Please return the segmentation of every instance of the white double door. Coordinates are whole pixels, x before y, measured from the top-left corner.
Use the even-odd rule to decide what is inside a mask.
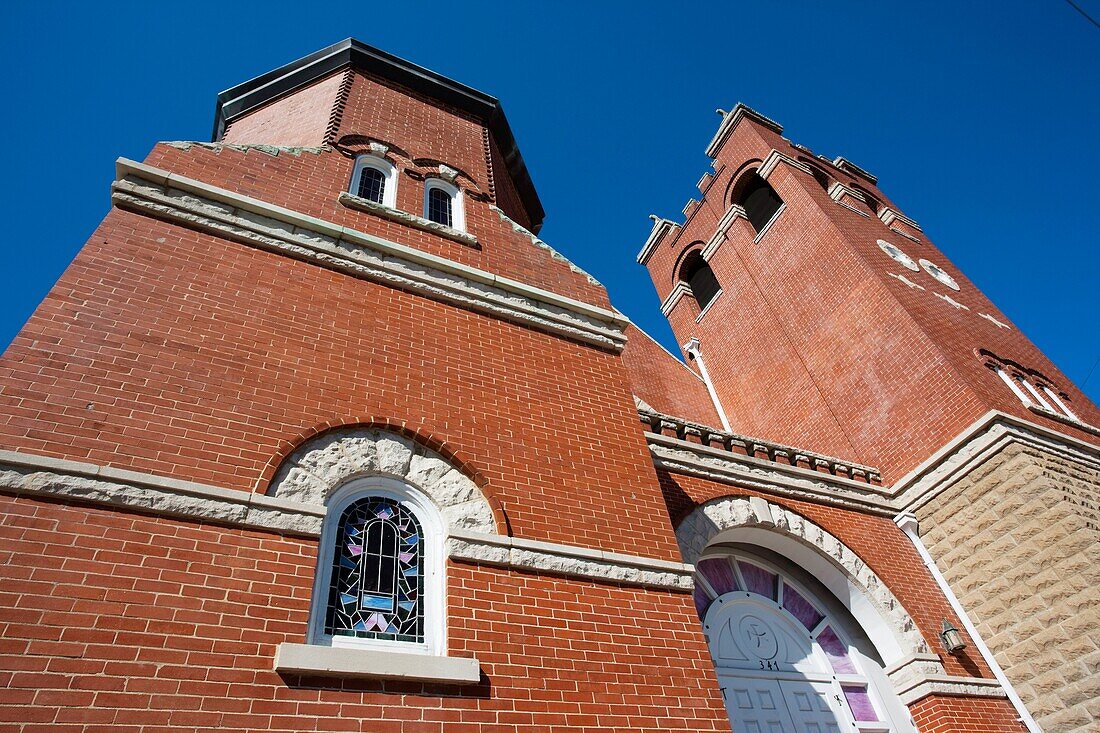
[[[734,733],[839,733],[853,730],[854,724],[840,700],[836,687],[831,682],[800,679],[781,680],[726,674],[720,669],[717,674]]]

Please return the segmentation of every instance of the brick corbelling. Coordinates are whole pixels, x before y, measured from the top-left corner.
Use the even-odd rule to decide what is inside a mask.
[[[795,447],[716,429],[681,418],[642,408],[639,411],[639,417],[650,433],[695,442],[701,445],[739,455],[748,456],[784,465],[814,470],[835,476],[870,484],[881,485],[881,476],[875,468]]]
[[[350,725],[372,731],[452,730],[490,733],[504,726],[517,731],[588,731],[598,724],[631,731],[728,731],[728,723],[701,630],[689,595],[457,563],[448,564],[448,655],[478,658],[487,682],[470,688],[364,680],[346,681],[275,674],[270,667],[278,643],[304,641],[317,543],[202,525],[0,496],[0,544],[8,559],[0,568],[0,624],[5,632],[0,654],[6,691],[0,707],[5,720],[59,730],[97,723],[213,730],[342,729]]]
[[[338,131],[340,127],[345,109],[350,93],[354,77],[353,69],[349,67],[344,71],[340,85],[333,103],[329,121],[324,134],[324,143],[329,144],[335,142]]]

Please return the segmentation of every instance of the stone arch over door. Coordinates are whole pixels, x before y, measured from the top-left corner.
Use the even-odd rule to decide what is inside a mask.
[[[331,430],[309,439],[290,453],[279,466],[267,490],[266,495],[308,504],[326,505],[330,496],[340,487],[354,479],[373,476],[396,478],[420,489],[437,507],[448,529],[498,535],[497,521],[489,500],[473,480],[434,450],[404,435],[381,427],[358,426]]]
[[[675,531],[684,562],[694,564],[705,550],[714,544],[733,542],[762,547],[782,555],[812,575],[840,601],[860,624],[888,668],[915,658],[923,659],[922,671],[944,674],[942,663],[932,661],[931,649],[909,614],[877,574],[852,550],[830,533],[803,516],[758,497],[722,497],[702,504],[685,517]],[[908,665],[907,672],[916,672],[915,665]]]

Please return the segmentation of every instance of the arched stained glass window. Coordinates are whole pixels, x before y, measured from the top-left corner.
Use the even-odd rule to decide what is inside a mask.
[[[424,619],[424,535],[420,523],[407,507],[391,498],[380,496],[368,496],[351,503],[341,515],[334,544],[328,602],[325,620],[325,633],[334,636],[348,636],[357,638],[421,643],[425,642]]]
[[[360,197],[379,204],[383,204],[386,180],[386,176],[378,169],[371,167],[364,167],[360,173],[357,194]]]
[[[433,187],[428,190],[427,207],[427,218],[431,221],[450,227],[452,224],[452,197],[445,191],[438,187]]]

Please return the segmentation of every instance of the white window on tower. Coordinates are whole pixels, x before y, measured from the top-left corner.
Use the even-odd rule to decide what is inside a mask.
[[[396,208],[396,191],[397,183],[396,168],[385,159],[374,155],[362,155],[357,158],[348,192],[365,200],[391,208]]]
[[[425,182],[424,217],[428,220],[459,231],[466,231],[462,191],[452,184],[438,178],[430,178]]]

